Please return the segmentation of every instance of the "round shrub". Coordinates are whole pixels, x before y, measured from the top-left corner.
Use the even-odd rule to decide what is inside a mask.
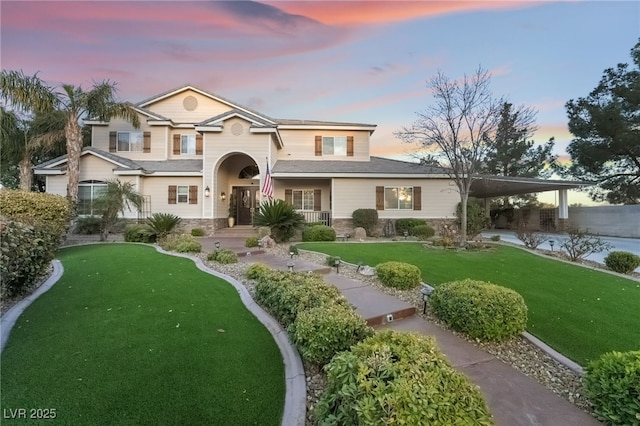
[[[323,241],[335,241],[336,237],[336,233],[335,229],[325,225],[314,225],[303,230],[302,234],[302,238],[304,242]]]
[[[249,237],[245,239],[245,247],[251,248],[256,247],[258,247],[258,238],[256,237]]]
[[[378,214],[377,210],[373,209],[356,209],[352,214],[352,222],[354,227],[361,227],[365,229],[367,236],[375,236],[377,233],[376,229],[378,225]]]
[[[434,236],[435,234],[435,230],[430,226],[426,224],[422,225],[414,226],[413,231],[413,235],[415,236],[420,240],[426,240]]]
[[[407,218],[405,219],[396,219],[395,226],[396,234],[400,236],[404,235],[404,232],[407,232],[408,234],[413,236],[416,235],[414,232],[415,227],[425,225],[426,221],[423,219],[419,219]]]
[[[325,368],[327,372],[327,386],[314,411],[320,425],[359,425],[382,424],[447,426],[452,425],[489,425],[493,424],[485,402],[480,392],[467,378],[452,367],[436,345],[433,338],[415,333],[403,333],[392,331],[376,332],[376,334],[352,347],[350,351],[337,354]]]
[[[455,330],[463,332],[472,338],[484,341],[504,341],[522,333],[525,329],[527,321],[527,308],[522,296],[513,290],[486,282],[467,279],[462,281],[449,282],[436,287],[429,299],[429,304],[434,314]]]
[[[594,406],[594,411],[598,418],[608,424],[617,425],[631,425],[636,426],[640,425],[640,351],[630,351],[626,352],[607,352],[587,366],[583,380],[586,395]]]
[[[205,235],[205,233],[203,229],[199,228],[195,228],[191,230],[191,235],[195,237],[201,237]]]
[[[362,317],[355,313],[351,307],[340,305],[324,305],[299,312],[295,321],[289,329],[293,341],[301,355],[307,361],[316,365],[323,365],[329,362],[336,353],[346,350],[363,339],[372,335],[373,331]]]
[[[124,234],[124,240],[127,242],[135,242],[150,243],[155,242],[156,238],[155,232],[149,225],[145,224],[130,224],[125,227]]]
[[[265,264],[261,263],[252,263],[247,269],[246,274],[249,279],[260,279],[268,275],[273,270]]]
[[[491,241],[497,242],[501,240],[501,236],[499,235],[493,235],[490,237]]]
[[[230,264],[238,262],[237,254],[233,251],[229,249],[218,249],[208,254],[207,259],[211,261],[215,261],[222,264]]]
[[[414,265],[406,263],[394,261],[390,261],[376,265],[376,273],[383,285],[401,290],[406,290],[415,288],[420,284],[421,276],[419,268]]]
[[[609,253],[605,259],[605,263],[608,268],[614,271],[619,273],[628,274],[632,272],[640,266],[640,256],[634,254],[629,252],[619,251],[614,251]]]

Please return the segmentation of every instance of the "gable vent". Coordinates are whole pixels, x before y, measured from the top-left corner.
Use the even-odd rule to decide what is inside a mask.
[[[198,103],[197,99],[193,96],[192,97],[191,95],[184,98],[183,103],[185,110],[189,111],[193,111],[197,108],[198,104]]]
[[[240,123],[235,122],[231,127],[231,133],[236,136],[238,136],[242,134],[244,130],[243,125]]]

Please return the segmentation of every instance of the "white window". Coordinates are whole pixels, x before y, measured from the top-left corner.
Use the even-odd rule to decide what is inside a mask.
[[[103,195],[108,185],[104,182],[98,181],[83,181],[79,183],[78,192],[78,215],[96,215],[102,213],[93,208],[93,204],[96,199]]]
[[[413,210],[413,187],[384,187],[384,210],[392,210],[396,209],[401,210]]]
[[[181,135],[181,154],[196,154],[196,136],[194,135]]]
[[[312,189],[310,190],[292,190],[292,201],[293,207],[297,210],[314,211],[314,190]]]
[[[128,152],[143,151],[143,132],[117,132],[117,150],[120,151]]]
[[[322,137],[323,149],[323,155],[343,156],[347,156],[347,136],[334,136],[332,137]]]
[[[189,201],[189,186],[178,186],[177,189],[177,203],[188,203]]]

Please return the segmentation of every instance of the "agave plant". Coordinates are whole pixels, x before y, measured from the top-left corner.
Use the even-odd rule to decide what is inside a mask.
[[[161,239],[174,231],[176,227],[180,224],[181,218],[173,214],[167,213],[154,213],[153,215],[147,218],[148,225],[152,228],[156,235],[157,239]]]
[[[293,206],[281,200],[270,200],[262,203],[258,211],[254,216],[254,225],[271,227],[272,237],[278,242],[288,241],[294,235],[295,231],[303,226],[305,221],[302,215],[295,211]]]

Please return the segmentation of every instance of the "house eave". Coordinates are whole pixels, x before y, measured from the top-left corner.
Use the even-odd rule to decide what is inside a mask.
[[[361,130],[368,131],[371,133],[375,132],[376,126],[361,126],[339,125],[311,125],[313,124],[306,125],[284,125],[280,124],[282,125],[278,125],[278,129],[285,130],[347,130],[351,131],[356,130],[356,131]]]
[[[64,175],[66,174],[66,170],[54,169],[34,169],[34,174],[37,175]]]
[[[222,132],[223,128],[222,126],[196,126],[195,129],[196,131],[201,132]]]
[[[415,174],[397,173],[398,174],[390,173],[383,174],[377,173],[273,173],[272,176],[274,179],[281,178],[299,178],[304,179],[327,178],[365,178],[369,179],[382,178],[409,179],[451,179],[447,174],[423,174],[419,175]]]

